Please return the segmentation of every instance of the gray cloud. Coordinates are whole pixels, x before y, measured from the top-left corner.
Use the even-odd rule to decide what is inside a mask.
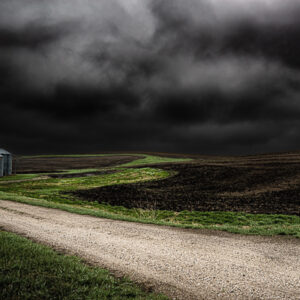
[[[31,144],[39,144],[35,151],[58,151],[143,150],[174,151],[217,153],[239,153],[263,151],[292,150],[300,146],[299,137],[295,128],[299,127],[300,105],[299,101],[300,65],[299,55],[300,49],[300,1],[258,0],[249,1],[235,0],[218,1],[214,0],[160,1],[155,0],[139,1],[106,0],[72,1],[3,0],[0,5],[0,89],[4,118],[0,119],[0,126],[5,129],[0,132],[1,141],[17,151],[21,139],[24,146],[20,151],[31,152]]]

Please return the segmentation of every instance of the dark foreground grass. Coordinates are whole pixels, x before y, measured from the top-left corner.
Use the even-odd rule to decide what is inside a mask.
[[[62,255],[45,246],[38,244],[14,234],[2,231],[0,231],[0,299],[107,299],[155,299],[157,300],[168,299],[164,296],[145,292],[133,283],[126,279],[117,279],[110,274],[105,270],[88,266],[77,257]]]

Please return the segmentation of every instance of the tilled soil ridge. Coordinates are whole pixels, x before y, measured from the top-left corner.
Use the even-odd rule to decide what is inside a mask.
[[[120,275],[127,275],[132,279],[167,295],[174,299],[300,299],[300,240],[281,237],[262,237],[233,235],[228,233],[194,230],[188,230],[103,219],[73,214],[67,212],[0,200],[0,227],[6,230],[18,233],[40,242],[69,253],[78,255],[92,263],[109,269]]]

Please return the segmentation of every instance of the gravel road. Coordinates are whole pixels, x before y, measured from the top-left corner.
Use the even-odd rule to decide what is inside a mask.
[[[67,212],[0,200],[0,227],[6,230],[18,233],[67,253],[79,255],[90,263],[107,268],[117,275],[125,275],[149,288],[166,294],[172,299],[300,299],[300,240],[282,237],[266,237],[244,236],[212,231],[188,230],[103,219],[73,214]]]

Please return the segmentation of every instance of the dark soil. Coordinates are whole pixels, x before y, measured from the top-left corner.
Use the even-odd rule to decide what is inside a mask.
[[[208,211],[229,211],[255,213],[268,213],[300,215],[300,161],[297,157],[281,159],[276,156],[272,158],[257,157],[239,158],[230,160],[206,161],[188,163],[160,165],[155,167],[171,171],[176,171],[178,174],[166,179],[149,182],[116,185],[74,192],[75,195],[87,201],[94,201],[133,208],[141,208],[180,211],[185,210]]]
[[[16,165],[17,173],[43,173],[54,172],[72,169],[99,168],[110,167],[130,162],[137,159],[141,159],[141,156],[127,155],[117,155],[113,156],[103,156],[95,157],[97,156],[71,157],[40,157],[24,158],[16,160]]]

